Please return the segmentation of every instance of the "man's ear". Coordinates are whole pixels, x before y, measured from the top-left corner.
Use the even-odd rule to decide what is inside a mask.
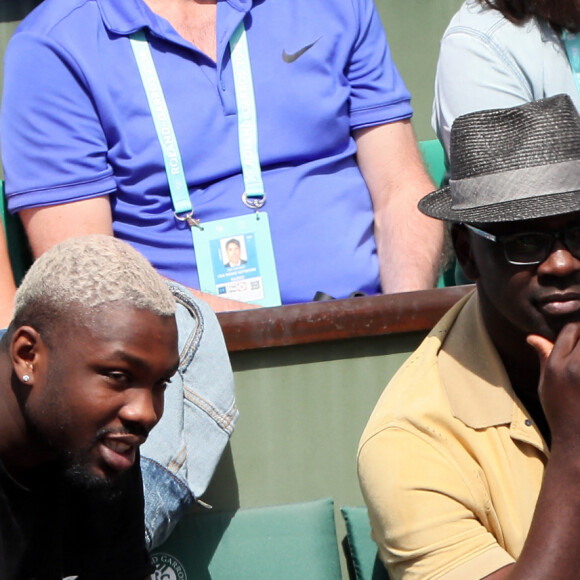
[[[34,381],[34,370],[43,356],[46,350],[46,346],[43,342],[37,330],[30,326],[22,326],[15,330],[12,337],[10,347],[10,354],[13,367],[15,373],[19,379],[27,384],[32,384]]]
[[[473,255],[472,240],[470,233],[465,227],[460,224],[454,223],[451,227],[451,237],[457,260],[464,273],[470,280],[475,281],[479,278],[479,274],[476,262]]]

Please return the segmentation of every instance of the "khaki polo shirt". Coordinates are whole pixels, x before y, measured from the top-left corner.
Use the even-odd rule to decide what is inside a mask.
[[[358,458],[359,478],[369,512],[374,538],[392,579],[412,579],[477,580],[514,561],[520,553],[527,535],[538,496],[549,451],[539,431],[514,393],[500,358],[487,333],[480,315],[477,296],[475,292],[462,300],[448,312],[390,382],[377,403],[361,439]]]

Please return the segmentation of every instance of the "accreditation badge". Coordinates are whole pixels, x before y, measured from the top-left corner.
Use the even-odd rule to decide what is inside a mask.
[[[281,300],[268,217],[267,212],[256,212],[243,216],[207,222],[202,222],[200,226],[192,228],[194,248],[197,260],[198,273],[200,281],[201,291],[221,297],[263,306],[281,306]]]

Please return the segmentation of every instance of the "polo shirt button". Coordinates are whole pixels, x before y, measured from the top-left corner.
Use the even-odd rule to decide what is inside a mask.
[[[533,423],[532,420],[528,419],[525,420],[525,425],[529,427],[530,425],[531,427]]]

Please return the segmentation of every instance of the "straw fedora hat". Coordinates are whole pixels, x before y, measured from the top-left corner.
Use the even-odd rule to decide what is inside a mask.
[[[533,219],[580,211],[580,117],[568,95],[558,95],[516,107],[475,112],[458,117],[452,126],[450,150],[451,174],[449,185],[432,192],[419,201],[419,208],[425,215],[444,220],[472,223],[490,223]]]

